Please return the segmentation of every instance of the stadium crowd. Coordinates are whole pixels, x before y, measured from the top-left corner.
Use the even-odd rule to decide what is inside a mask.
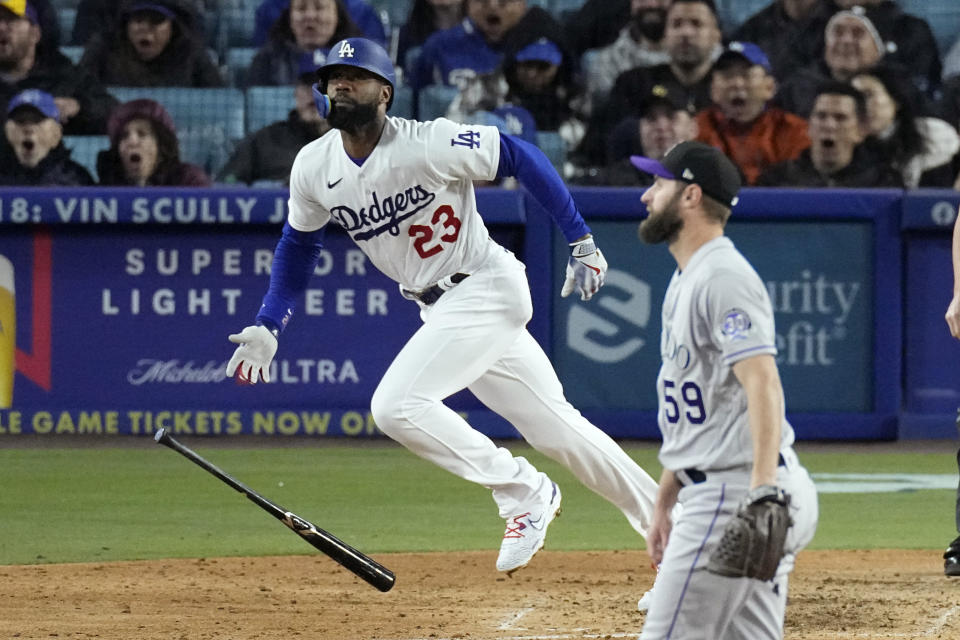
[[[203,186],[213,184],[283,185],[298,149],[330,129],[313,108],[310,85],[334,42],[359,35],[382,43],[393,56],[399,76],[391,114],[428,120],[442,115],[463,122],[489,124],[538,144],[570,184],[642,186],[649,178],[630,165],[630,155],[661,156],[678,141],[696,139],[719,148],[737,164],[747,185],[805,187],[960,187],[960,32],[938,40],[925,16],[910,14],[893,0],[772,0],[733,25],[724,11],[729,0],[410,0],[403,2],[352,0],[0,0],[0,110],[5,122],[0,143],[0,185],[106,185]]]

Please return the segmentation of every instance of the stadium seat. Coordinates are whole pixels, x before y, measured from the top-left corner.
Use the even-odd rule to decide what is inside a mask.
[[[442,85],[430,85],[423,88],[419,94],[419,119],[423,121],[433,120],[439,117],[445,116],[449,106],[459,91],[457,87]]]
[[[226,140],[237,141],[245,135],[245,108],[243,91],[235,88],[148,87],[118,87],[110,86],[108,92],[123,102],[139,98],[149,98],[157,101],[165,107],[173,119],[180,133],[205,128],[222,130]]]
[[[243,87],[245,82],[245,77],[254,56],[258,50],[256,47],[230,47],[226,50],[225,59],[227,70],[226,76],[229,81],[231,86],[238,87]]]
[[[400,85],[397,89],[393,103],[388,113],[390,115],[410,119],[414,118],[414,105],[412,88],[406,85]]]
[[[226,165],[236,144],[236,140],[228,139],[224,134],[223,129],[208,127],[190,128],[183,131],[178,131],[178,138],[180,149],[180,156],[182,161],[198,165],[203,168],[211,179]]]
[[[78,64],[84,52],[84,46],[68,46],[64,45],[59,47],[60,52],[66,56],[74,65]]]
[[[562,175],[567,152],[565,142],[559,133],[551,131],[537,131],[537,145],[544,153],[551,162],[556,170]]]
[[[223,3],[221,10],[221,18],[225,32],[226,47],[237,47],[252,46],[252,40],[255,24],[255,11],[261,0],[233,0]]]
[[[110,143],[109,138],[104,135],[96,136],[63,136],[63,142],[66,147],[71,150],[71,159],[85,167],[96,180],[98,177],[96,170],[96,164],[97,156],[101,150],[109,149]]]
[[[719,0],[716,4],[721,28],[725,34],[733,31],[754,14],[765,8],[770,4],[770,0]]]
[[[407,22],[407,20],[414,0],[369,0],[369,4],[380,14],[384,9],[387,12],[391,28],[387,30],[388,34],[392,30],[399,32],[400,27]]]
[[[949,49],[960,35],[960,3],[955,0],[899,0],[898,4],[906,12],[925,19],[930,26],[938,45],[941,56],[945,56]]]
[[[72,35],[78,9],[71,7],[56,8],[57,19],[59,23],[60,31],[60,43],[66,45],[72,45]]]
[[[580,9],[584,4],[584,0],[547,0],[547,9],[553,16],[559,19],[565,16],[573,13]]]
[[[256,86],[247,88],[245,92],[246,130],[248,134],[256,131],[274,122],[286,119],[289,112],[295,105],[294,90],[293,86]]]

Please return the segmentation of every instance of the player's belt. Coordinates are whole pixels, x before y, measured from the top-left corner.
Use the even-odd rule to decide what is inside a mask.
[[[444,293],[467,278],[470,274],[456,273],[441,280],[435,284],[420,291],[405,290],[405,292],[414,297],[424,304],[430,306],[437,302]]]
[[[694,468],[678,470],[675,475],[682,486],[688,486],[692,484],[699,484],[705,482],[707,478],[707,472]],[[778,457],[778,466],[785,467],[786,462],[781,452]]]

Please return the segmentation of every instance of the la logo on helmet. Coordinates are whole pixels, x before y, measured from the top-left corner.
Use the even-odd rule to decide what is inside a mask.
[[[340,58],[349,57],[353,57],[354,53],[354,49],[348,41],[344,41],[341,45],[338,51],[338,55]]]

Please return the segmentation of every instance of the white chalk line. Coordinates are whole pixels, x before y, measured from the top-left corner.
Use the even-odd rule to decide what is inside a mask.
[[[546,635],[501,636],[497,636],[497,640],[553,640],[604,639],[608,638],[613,639],[631,638],[635,640],[640,634],[640,630],[629,633],[605,633],[589,634],[577,633],[575,634],[565,633]],[[406,638],[382,639],[383,640],[463,640],[462,636],[458,637],[447,637],[439,638],[435,637],[425,638]]]
[[[497,628],[500,631],[509,630],[514,628],[517,622],[528,613],[534,610],[534,607],[526,607],[517,611],[502,622]]]
[[[944,612],[933,624],[933,625],[918,635],[915,633],[887,633],[881,636],[876,631],[872,632],[835,632],[835,637],[854,638],[907,638],[930,637],[940,632],[947,624],[952,617],[960,612],[960,604]]]

